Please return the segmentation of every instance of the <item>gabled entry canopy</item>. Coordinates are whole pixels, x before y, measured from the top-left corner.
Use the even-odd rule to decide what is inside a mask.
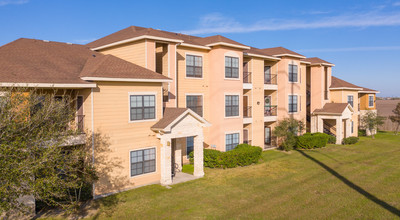
[[[327,103],[320,109],[316,109],[313,113],[313,115],[331,115],[342,116],[344,120],[345,119],[350,118],[354,111],[351,105],[347,103]]]
[[[164,114],[163,118],[151,127],[152,131],[160,131],[164,133],[168,133],[171,132],[172,128],[176,126],[181,123],[192,123],[195,121],[201,124],[201,127],[208,127],[212,125],[202,117],[190,109],[186,108],[165,108]],[[188,120],[188,116],[189,117],[196,120]]]

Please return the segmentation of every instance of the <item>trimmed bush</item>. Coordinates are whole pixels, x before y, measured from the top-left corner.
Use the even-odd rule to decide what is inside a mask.
[[[347,137],[349,138],[344,138],[342,142],[344,143],[342,144],[349,145],[354,144],[358,142],[359,140],[359,138],[357,137]]]
[[[362,136],[366,136],[366,130],[359,129],[358,131],[358,135],[359,137]]]
[[[245,166],[250,165],[253,163],[257,163],[261,157],[262,149],[259,147],[246,144],[241,144],[237,146],[232,150],[225,152],[221,152],[217,150],[204,149],[204,166],[212,168],[233,168],[239,166]],[[189,155],[189,159],[192,164],[193,162],[193,151]]]
[[[331,144],[336,144],[336,137],[334,136],[329,135],[328,143]]]
[[[297,143],[296,148],[307,149],[320,148],[325,147],[328,142],[330,135],[322,133],[305,133],[304,135],[297,137]]]

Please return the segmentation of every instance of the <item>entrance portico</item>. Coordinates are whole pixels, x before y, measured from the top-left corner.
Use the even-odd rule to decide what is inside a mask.
[[[175,155],[176,158],[176,151],[172,152],[173,140],[179,138],[190,137],[194,137],[194,145],[193,149],[194,153],[194,177],[200,177],[204,176],[203,161],[203,145],[204,139],[203,132],[203,128],[211,125],[203,118],[191,110],[184,108],[166,108],[162,119],[154,125],[152,126],[152,130],[157,133],[157,137],[160,139],[161,145],[161,185],[167,185],[172,184],[172,175],[175,164],[172,164],[172,160]]]
[[[343,138],[351,137],[351,123],[353,112],[353,108],[347,103],[326,103],[322,109],[316,109],[313,113],[311,119],[311,133],[319,132],[322,133],[328,133],[336,135],[336,144],[342,144]],[[330,123],[330,121],[335,121],[335,124]]]

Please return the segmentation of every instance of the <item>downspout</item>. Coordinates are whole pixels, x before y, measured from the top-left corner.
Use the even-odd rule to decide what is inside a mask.
[[[91,111],[92,109],[91,120],[92,136],[92,159],[93,167],[95,162],[94,145],[94,139],[95,141],[94,134],[94,103],[94,99],[93,88],[91,88]],[[93,183],[92,192],[94,200],[95,198],[95,183]]]

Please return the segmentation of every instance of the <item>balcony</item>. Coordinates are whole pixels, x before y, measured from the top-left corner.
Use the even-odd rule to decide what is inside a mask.
[[[252,72],[250,72],[244,71],[243,74],[243,89],[252,89]]]
[[[247,106],[243,108],[243,124],[248,124],[252,123],[252,108],[251,106]]]
[[[277,119],[277,106],[275,105],[268,105],[264,107],[264,122],[269,122],[276,121]]]
[[[265,75],[264,80],[264,89],[269,90],[277,90],[277,75],[275,74],[267,74],[269,75]]]

